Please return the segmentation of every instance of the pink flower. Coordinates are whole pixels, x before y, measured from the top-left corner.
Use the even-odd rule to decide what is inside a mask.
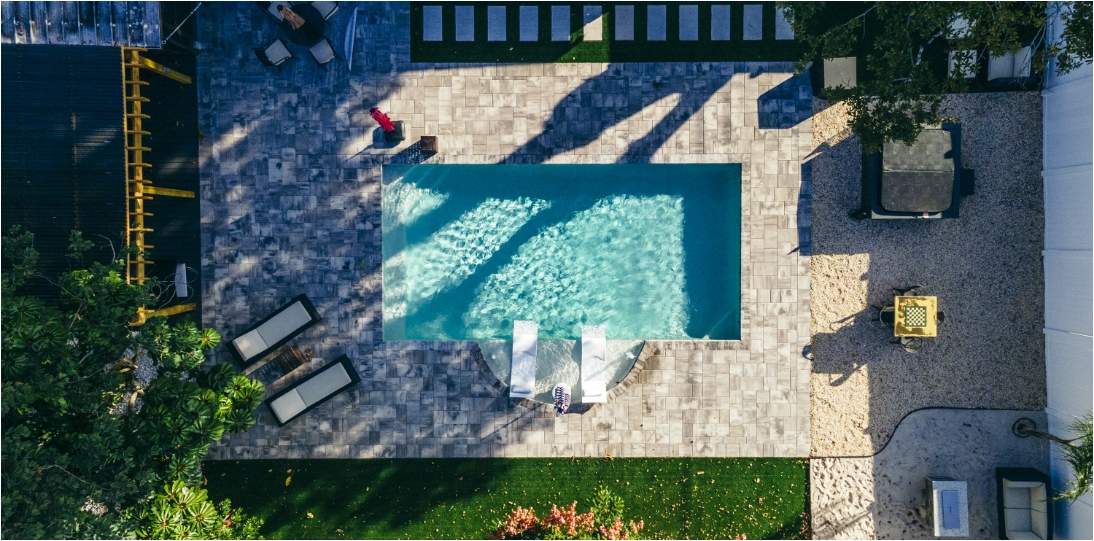
[[[525,532],[531,530],[536,530],[540,524],[540,520],[536,516],[533,508],[524,509],[518,505],[514,510],[507,514],[503,523],[492,537],[496,539],[502,539],[519,537]]]
[[[594,529],[594,520],[593,513],[579,514],[576,511],[576,500],[570,506],[560,509],[556,506],[552,504],[552,509],[549,515],[542,520],[542,527],[554,530],[556,533],[564,528],[567,536],[573,537],[583,534],[593,533]]]

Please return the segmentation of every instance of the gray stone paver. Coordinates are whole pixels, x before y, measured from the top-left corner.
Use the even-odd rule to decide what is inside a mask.
[[[211,44],[199,58],[200,123],[206,139],[201,152],[204,323],[229,338],[297,293],[307,293],[325,319],[294,342],[315,351],[316,359],[269,388],[270,394],[343,353],[355,361],[363,383],[281,429],[262,408],[257,426],[247,433],[228,436],[212,448],[212,458],[539,456],[807,456],[809,451],[809,363],[799,354],[809,338],[809,258],[798,250],[799,167],[811,147],[811,100],[806,79],[791,77],[791,65],[748,63],[441,65],[409,63],[409,5],[369,3],[360,6],[353,72],[340,79],[303,65],[286,74],[264,70],[248,52],[253,43],[274,34],[260,11],[247,4],[213,4],[199,25],[203,41]],[[550,407],[510,400],[471,342],[384,342],[382,337],[380,165],[421,159],[410,146],[422,134],[439,135],[441,151],[429,163],[633,163],[742,163],[742,340],[736,341],[647,342],[635,380],[608,403],[556,419]],[[412,137],[394,148],[377,142],[376,125],[367,115],[373,104],[407,125]],[[220,362],[229,360],[222,347],[214,354]],[[239,35],[239,20],[254,30]]]

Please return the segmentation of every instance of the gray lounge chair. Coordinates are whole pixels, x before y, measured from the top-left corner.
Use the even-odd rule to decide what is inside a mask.
[[[349,358],[345,355],[264,401],[281,427],[303,415],[337,394],[360,383],[360,377]]]
[[[245,330],[228,344],[228,350],[240,365],[244,369],[264,358],[321,320],[320,316],[306,295],[301,295],[292,299],[288,303]]]

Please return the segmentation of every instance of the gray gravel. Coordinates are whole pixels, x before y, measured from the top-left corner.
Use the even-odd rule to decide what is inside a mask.
[[[860,203],[860,146],[847,130],[846,109],[815,99],[812,221],[811,306],[813,349],[811,455],[816,456],[872,455],[885,445],[899,420],[913,410],[928,407],[1042,409],[1046,403],[1043,326],[1044,285],[1041,258],[1044,224],[1041,170],[1042,153],[1041,96],[1036,92],[951,95],[945,109],[963,124],[963,164],[976,170],[977,194],[963,199],[960,219],[923,221],[853,221],[846,214]],[[935,295],[947,318],[936,339],[928,339],[918,354],[909,354],[888,342],[892,332],[873,321],[873,308],[891,301],[891,287],[922,284],[921,295]]]

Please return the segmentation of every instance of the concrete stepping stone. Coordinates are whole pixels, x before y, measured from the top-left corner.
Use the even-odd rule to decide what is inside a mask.
[[[756,4],[743,5],[743,29],[742,38],[745,40],[762,40],[762,5]]]
[[[443,41],[442,6],[423,6],[423,41]]]
[[[603,36],[602,6],[583,6],[583,41],[603,41]]]
[[[570,6],[551,6],[552,17],[551,36],[551,41],[569,41],[570,37]]]
[[[649,5],[647,8],[647,41],[666,41],[667,10],[665,5]]]
[[[618,41],[634,41],[634,5],[624,5],[622,6],[615,6],[615,39]]]
[[[456,16],[456,26],[455,37],[456,41],[474,41],[475,37],[474,26],[474,6],[456,6],[455,14]]]
[[[775,20],[775,40],[792,40],[795,36],[790,24],[786,16],[784,8],[777,8]]]
[[[534,6],[521,6],[519,10],[520,26],[520,41],[538,41],[538,7]]]
[[[506,41],[506,6],[487,6],[488,24],[488,29],[487,41]]]
[[[711,8],[711,39],[714,41],[729,41],[731,38],[731,6],[727,5],[713,5]]]
[[[699,35],[698,5],[681,5],[679,8],[679,39],[682,41],[698,41]]]

